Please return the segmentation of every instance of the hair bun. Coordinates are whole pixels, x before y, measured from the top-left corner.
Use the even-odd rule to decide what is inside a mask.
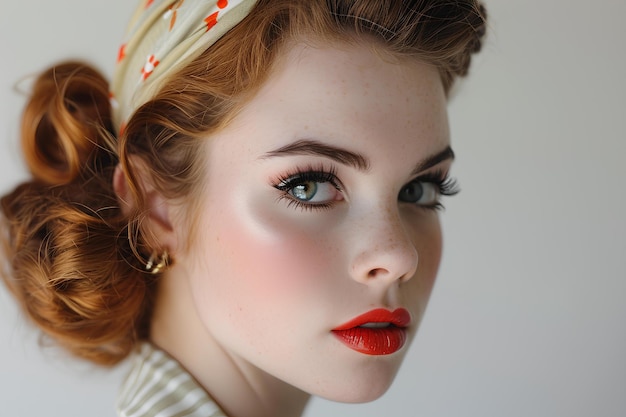
[[[111,132],[111,113],[107,81],[95,70],[83,64],[75,62],[68,62],[53,67],[44,72],[35,82],[32,95],[25,109],[22,121],[22,147],[29,168],[35,178],[49,184],[57,185],[69,183],[77,177],[95,148],[102,145],[100,138],[105,136],[103,130]]]

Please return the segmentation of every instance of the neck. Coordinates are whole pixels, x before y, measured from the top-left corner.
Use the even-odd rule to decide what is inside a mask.
[[[151,341],[176,359],[198,382],[229,417],[297,417],[302,415],[310,395],[278,379],[227,351],[206,329],[197,315],[190,292],[183,279],[175,279],[175,268],[172,268],[161,278],[151,324]]]

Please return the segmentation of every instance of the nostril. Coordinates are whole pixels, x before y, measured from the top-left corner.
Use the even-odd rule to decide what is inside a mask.
[[[387,272],[387,273],[389,272],[381,268],[375,268],[377,269],[373,269],[368,272],[368,278],[375,278],[380,275]]]

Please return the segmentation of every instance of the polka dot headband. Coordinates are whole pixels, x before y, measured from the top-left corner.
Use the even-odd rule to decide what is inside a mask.
[[[123,132],[126,122],[136,109],[151,99],[158,91],[167,77],[194,59],[249,14],[256,0],[143,0],[131,20],[126,37],[119,50],[117,64],[111,86],[111,101],[113,109],[113,122],[118,132]]]

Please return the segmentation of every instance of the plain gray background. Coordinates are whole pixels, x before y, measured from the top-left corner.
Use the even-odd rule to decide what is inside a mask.
[[[454,147],[458,156],[453,172],[464,191],[448,202],[443,218],[446,246],[443,264],[422,328],[393,387],[381,400],[366,405],[343,405],[313,399],[305,416],[392,416],[623,417],[626,413],[626,240],[626,80],[626,2],[622,0],[577,1],[569,0],[486,0],[490,16],[490,33],[484,51],[474,64],[471,77],[459,86],[450,108]],[[7,191],[26,175],[18,151],[18,119],[24,99],[12,89],[20,79],[64,58],[81,58],[96,64],[110,77],[123,30],[135,1],[38,0],[26,2],[4,1],[0,18],[0,191]],[[39,416],[112,417],[114,397],[125,367],[108,372],[69,359],[55,349],[42,350],[37,344],[37,332],[21,318],[7,292],[0,289],[0,417]]]

